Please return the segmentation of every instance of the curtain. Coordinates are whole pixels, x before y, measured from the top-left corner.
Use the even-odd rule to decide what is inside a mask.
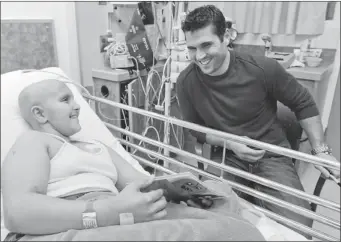
[[[258,33],[281,34],[314,35],[322,34],[324,30],[324,24],[327,7],[327,2],[207,2],[206,4],[212,4],[221,9],[225,16],[234,20],[239,33]],[[192,10],[197,7],[204,5],[204,2],[189,2],[189,10]]]

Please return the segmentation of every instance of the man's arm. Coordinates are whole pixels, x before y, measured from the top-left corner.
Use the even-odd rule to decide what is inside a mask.
[[[190,102],[189,96],[184,85],[184,80],[181,78],[185,78],[180,74],[177,81],[176,88],[177,96],[179,103],[179,107],[184,120],[190,122],[205,126],[205,124],[196,111],[194,106],[191,101]],[[190,133],[199,141],[203,143],[206,142],[206,134],[201,132],[190,129],[189,128]]]
[[[315,117],[308,118],[300,121],[300,123],[302,127],[305,131],[307,135],[311,145],[312,149],[317,149],[322,146],[326,144],[325,138],[323,130],[323,127],[320,116],[313,116]],[[316,167],[327,179],[329,176],[329,171],[336,177],[337,178],[341,177],[340,176],[340,171],[330,169],[328,171],[324,168],[320,166],[316,166]],[[336,158],[330,154],[321,152],[315,155],[317,156],[324,159],[328,159],[329,160],[338,162]]]
[[[314,147],[324,142],[324,137],[318,109],[316,104],[312,96],[307,89],[303,86],[275,60],[267,59],[264,64],[265,82],[266,87],[269,97],[279,101],[292,110],[295,114],[302,127],[307,134],[312,147]]]
[[[300,121],[312,117],[319,116],[319,111],[315,102],[310,92],[297,81],[294,76],[289,73],[275,60],[267,59],[264,66],[265,79],[265,83],[267,91],[270,97],[274,99],[279,101],[292,110],[295,114],[299,122]]]
[[[307,135],[312,148],[315,149],[325,144],[326,144],[322,123],[317,106],[312,96],[306,88],[299,84],[297,80],[282,67],[277,61],[269,60],[268,65],[265,66],[266,83],[266,87],[271,96],[290,108],[295,114],[301,126]],[[335,161],[337,160],[334,157],[330,155],[322,153],[317,156]],[[327,173],[319,167],[319,170],[327,176]],[[339,176],[340,172],[332,171],[337,176]]]
[[[314,149],[324,144],[325,144],[325,139],[321,119],[319,115],[311,117],[299,121],[302,127],[307,135],[310,142],[312,148]]]

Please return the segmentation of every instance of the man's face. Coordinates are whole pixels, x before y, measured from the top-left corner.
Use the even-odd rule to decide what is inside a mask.
[[[199,66],[203,73],[213,76],[222,74],[226,71],[228,67],[225,68],[223,65],[228,51],[225,42],[220,40],[220,39],[214,32],[214,28],[211,24],[205,27],[192,32],[185,32],[186,42],[189,53],[189,58],[193,61]]]

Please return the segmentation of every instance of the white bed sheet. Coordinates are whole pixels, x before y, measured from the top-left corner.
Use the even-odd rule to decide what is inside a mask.
[[[278,223],[274,220],[267,217],[261,212],[255,209],[254,205],[249,202],[242,200],[242,204],[248,209],[243,212],[243,217],[246,218],[258,228],[264,237],[268,241],[311,241],[306,238],[300,234],[283,225]]]

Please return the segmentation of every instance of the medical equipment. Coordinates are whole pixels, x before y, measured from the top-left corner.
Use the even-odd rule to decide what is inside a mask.
[[[115,139],[111,134],[106,127],[122,133],[135,139],[142,140],[147,143],[151,143],[169,151],[209,164],[223,170],[245,178],[302,198],[328,208],[336,212],[340,212],[340,204],[326,200],[268,180],[225,165],[218,164],[209,160],[161,142],[156,141],[122,128],[101,121],[82,97],[75,85],[67,84],[74,93],[76,101],[80,104],[82,111],[79,118],[82,127],[82,131],[76,135],[79,137],[97,139],[109,145],[122,154],[123,157],[137,169],[144,172],[141,166],[138,162],[152,166],[167,174],[175,172],[138,156],[129,154],[119,143],[126,145],[154,156],[173,164],[184,168],[211,179],[220,181],[223,179],[196,168],[174,158],[168,157],[158,152],[151,151],[141,146],[132,143],[127,140],[120,138]],[[62,81],[70,82],[80,87],[80,85],[70,81],[59,68],[49,68],[39,71],[32,71],[26,72],[19,71],[2,75],[2,90],[7,90],[1,94],[1,111],[2,141],[7,141],[1,143],[1,157],[2,161],[17,137],[23,132],[29,128],[25,121],[21,118],[17,102],[17,97],[22,89],[32,83],[51,78],[56,78]],[[199,130],[203,132],[215,134],[227,139],[232,140],[274,152],[280,154],[289,156],[312,163],[339,170],[340,164],[306,154],[264,143],[225,133],[173,118],[156,113],[129,106],[125,104],[108,100],[98,97],[92,96],[86,89],[82,88],[83,95],[86,99],[110,105],[114,107],[145,115],[173,124],[179,125],[186,128]],[[305,240],[301,235],[273,221],[279,221],[287,225],[319,239],[331,241],[339,239],[328,234],[320,232],[256,206],[248,204],[253,211],[260,211],[271,222],[267,222],[268,220],[260,220],[259,216],[255,221],[259,228],[265,235],[264,226],[272,231],[288,240]],[[323,223],[333,228],[340,229],[340,222],[332,219],[324,217],[316,213],[309,211],[303,209],[275,198],[271,196],[233,182],[227,182],[234,188],[273,203],[284,206],[293,211]],[[266,236],[270,240],[273,235]],[[11,131],[8,127],[12,127]]]

